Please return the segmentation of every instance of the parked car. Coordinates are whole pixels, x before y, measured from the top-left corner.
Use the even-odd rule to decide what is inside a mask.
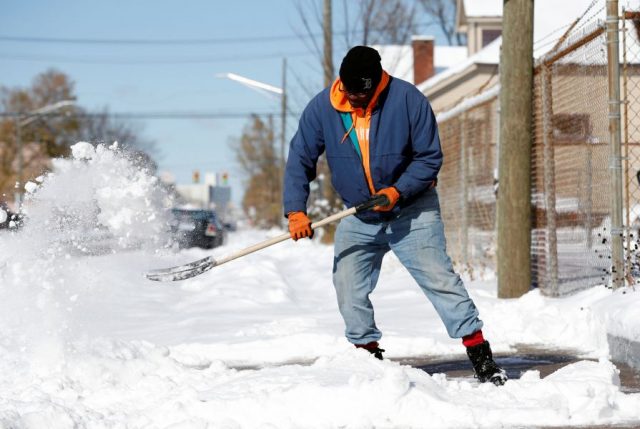
[[[170,225],[173,236],[178,243],[180,247],[192,247],[211,248],[223,245],[226,238],[226,234],[225,229],[215,211],[204,209],[193,209],[175,208],[171,210],[172,214]]]

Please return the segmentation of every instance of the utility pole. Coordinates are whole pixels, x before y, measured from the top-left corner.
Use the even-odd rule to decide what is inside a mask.
[[[323,15],[323,43],[324,41],[323,55],[324,87],[328,87],[333,82],[334,74],[333,68],[332,35],[332,0],[324,0]]]
[[[323,76],[323,87],[328,87],[332,84],[335,77],[333,63],[333,53],[332,12],[332,0],[324,0],[323,7],[323,56],[322,60]],[[332,185],[330,178],[331,176],[326,159],[326,155],[322,155],[318,163],[317,168],[319,181],[322,196],[328,201],[331,212],[337,212],[340,199]],[[331,224],[326,227],[322,236],[322,241],[326,243],[332,243],[336,225]]]
[[[280,162],[280,192],[281,202],[282,202],[284,187],[284,174],[286,166],[285,150],[286,144],[286,127],[287,105],[286,82],[286,76],[287,62],[286,58],[283,58],[282,69],[282,81],[281,108],[282,112],[281,117],[281,127]],[[280,224],[284,229],[286,226],[284,213],[281,213],[280,220]],[[281,211],[282,212],[284,206],[280,203]]]
[[[275,183],[271,183],[269,187],[269,200],[271,205],[268,216],[269,220],[272,220],[271,216],[274,216],[273,220],[278,224],[282,222],[277,222],[281,217],[282,210],[281,208],[282,194],[280,186],[281,184],[280,176],[277,170],[279,166],[276,146],[276,134],[274,130],[274,121],[273,114],[268,114],[268,127],[270,134],[270,145],[273,151],[274,160],[276,164],[275,176],[266,180],[274,180]]]
[[[499,159],[499,186],[497,202],[498,232],[497,266],[498,270],[498,297],[503,298],[512,298],[519,297],[529,291],[531,284],[531,260],[530,256],[531,234],[531,172],[533,57],[533,30],[534,0],[504,0],[503,11],[502,44],[500,67],[500,136]]]

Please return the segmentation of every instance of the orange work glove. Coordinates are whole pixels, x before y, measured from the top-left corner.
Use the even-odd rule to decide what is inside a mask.
[[[301,238],[306,238],[304,237],[312,238],[314,233],[313,229],[311,227],[311,221],[304,212],[292,212],[288,214],[289,225],[288,226],[290,234],[294,241],[296,241]]]
[[[379,190],[381,191],[376,192],[376,195],[385,195],[388,199],[390,203],[384,206],[375,206],[373,210],[383,212],[391,211],[399,199],[400,195],[396,188],[392,186],[393,187],[389,187]]]

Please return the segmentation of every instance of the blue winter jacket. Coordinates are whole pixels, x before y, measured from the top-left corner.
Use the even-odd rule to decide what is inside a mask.
[[[358,217],[366,221],[382,221],[396,215],[401,209],[434,184],[443,159],[435,117],[427,99],[413,84],[391,77],[389,83],[378,99],[377,105],[372,112],[369,139],[371,177],[376,191],[393,185],[400,193],[401,199],[391,212],[378,212],[370,211],[359,213]],[[284,178],[284,214],[296,211],[306,211],[306,205],[309,194],[309,183],[316,178],[316,164],[319,156],[325,151],[331,175],[332,184],[346,206],[351,207],[371,198],[361,159],[350,139],[343,139],[346,129],[340,114],[330,103],[330,88],[326,88],[311,100],[302,114],[297,132],[291,140]]]

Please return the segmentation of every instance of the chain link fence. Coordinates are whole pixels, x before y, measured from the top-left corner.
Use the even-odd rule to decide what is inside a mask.
[[[495,270],[496,236],[496,200],[498,107],[497,94],[494,88],[471,102],[473,106],[460,111],[449,112],[438,117],[440,135],[444,153],[444,164],[439,175],[438,186],[450,255],[457,270],[467,273],[473,277],[487,270]]]
[[[603,22],[594,17],[601,15],[602,9],[593,11],[591,18],[575,23],[545,56],[537,60],[534,75],[534,105],[531,180],[532,186],[532,277],[535,285],[547,295],[558,296],[599,284],[609,284],[611,277],[611,249],[610,242],[611,184],[606,34]],[[450,255],[458,271],[475,275],[479,269],[496,270],[496,198],[500,198],[497,178],[499,135],[499,87],[494,87],[446,112],[439,112],[438,119],[445,161],[439,177],[439,190]],[[621,30],[621,56],[625,57],[623,71],[623,147],[626,219],[627,277],[631,278],[636,263],[634,255],[639,243],[637,231],[640,224],[640,47],[638,41],[640,14],[634,15]]]
[[[609,215],[611,211],[609,155],[607,53],[604,27],[598,23],[593,23],[567,39],[539,61],[534,73],[534,126],[532,158],[532,206],[533,210],[532,255],[533,280],[549,295],[560,295],[591,286],[608,282],[611,253],[607,242]]]

